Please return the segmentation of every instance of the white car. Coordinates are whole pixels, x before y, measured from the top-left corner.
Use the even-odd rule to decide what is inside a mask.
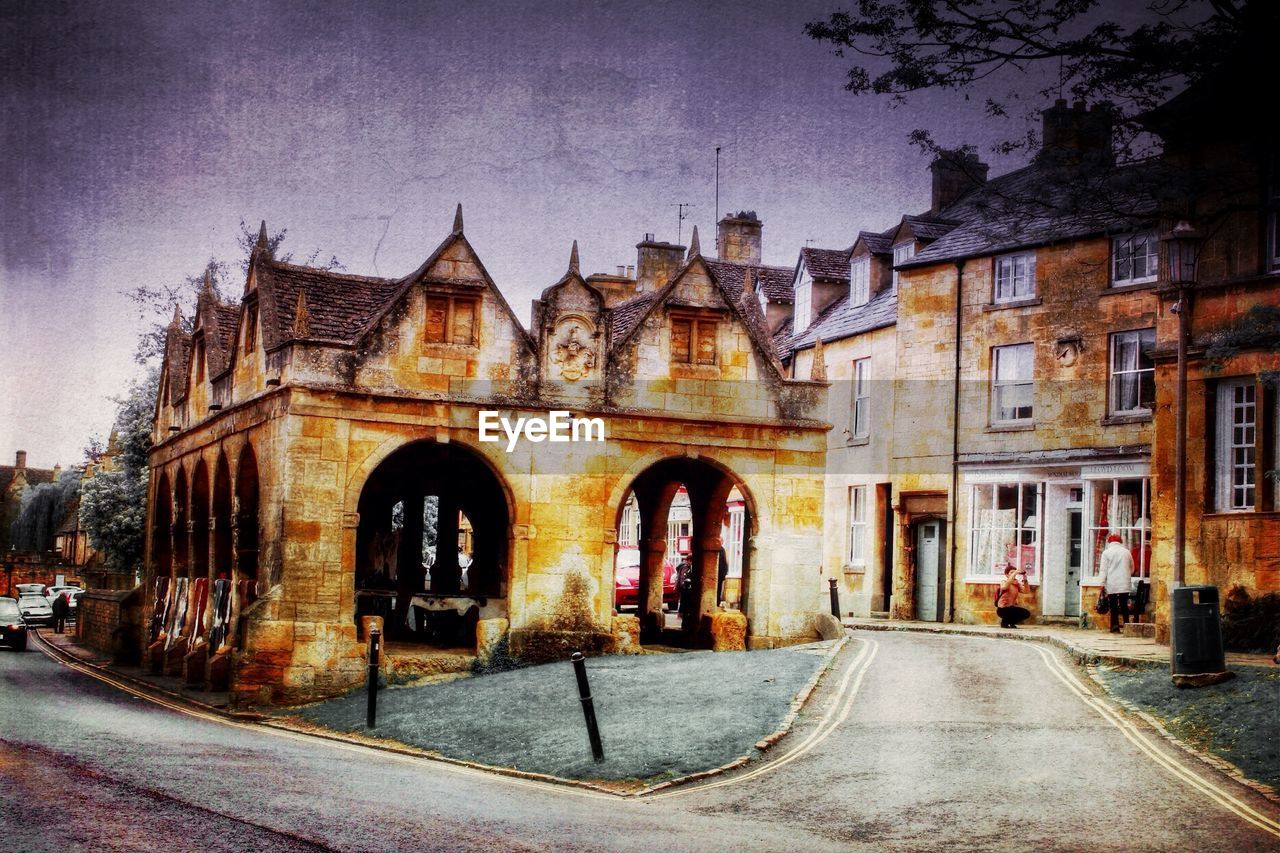
[[[34,624],[38,623],[49,624],[53,623],[53,615],[50,603],[38,592],[21,594],[18,599],[18,606],[24,621],[28,624]]]
[[[70,593],[69,605],[71,609],[75,608],[78,595],[83,592],[83,588],[76,586],[65,585],[63,586],[50,586],[45,589],[44,596],[47,601],[52,605],[57,596],[63,593]]]

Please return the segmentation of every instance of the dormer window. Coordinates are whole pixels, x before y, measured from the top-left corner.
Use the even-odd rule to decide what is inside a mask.
[[[194,348],[194,356],[195,382],[199,383],[204,381],[205,377],[205,344],[202,337],[196,341]]]
[[[254,352],[256,345],[258,318],[258,305],[255,303],[248,306],[246,313],[246,322],[244,334],[244,344],[243,349],[246,354]]]
[[[468,346],[476,346],[478,341],[477,324],[479,301],[473,296],[433,295],[426,298],[426,312],[424,340],[429,343],[443,343]]]
[[[850,300],[852,306],[858,306],[866,304],[870,298],[870,257],[865,256],[856,259],[851,263],[850,278],[851,285]]]
[[[671,363],[679,364],[716,365],[716,343],[718,323],[713,317],[686,315],[675,315],[671,321]]]
[[[899,264],[904,263],[915,255],[915,244],[914,240],[910,240],[893,246],[893,262],[894,268],[892,274],[892,286],[896,290],[898,283],[899,274],[897,267]]]
[[[794,304],[795,330],[798,334],[808,328],[812,319],[812,280],[806,272],[802,272],[794,288],[795,298]]]

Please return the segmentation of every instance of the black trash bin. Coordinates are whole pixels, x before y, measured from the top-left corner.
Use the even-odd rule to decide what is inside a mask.
[[[1210,585],[1190,585],[1172,589],[1172,675],[1188,675],[1223,672],[1226,668],[1221,626],[1218,587]]]

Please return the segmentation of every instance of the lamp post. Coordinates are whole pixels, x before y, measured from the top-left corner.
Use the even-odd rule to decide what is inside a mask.
[[[1161,240],[1165,247],[1166,267],[1170,284],[1176,286],[1178,299],[1174,307],[1178,315],[1177,350],[1175,480],[1174,587],[1184,585],[1185,553],[1185,514],[1187,418],[1187,341],[1191,309],[1190,298],[1196,279],[1198,257],[1201,238],[1189,222],[1181,220]]]

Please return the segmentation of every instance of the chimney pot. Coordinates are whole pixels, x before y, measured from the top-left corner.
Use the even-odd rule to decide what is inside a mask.
[[[626,268],[625,265],[617,265],[616,270],[617,270],[616,275],[619,277],[624,277]]]
[[[25,469],[26,465],[27,454],[25,450],[19,450],[16,452],[15,465],[16,469]]]
[[[631,278],[635,277],[635,265],[626,265],[626,277]]]

